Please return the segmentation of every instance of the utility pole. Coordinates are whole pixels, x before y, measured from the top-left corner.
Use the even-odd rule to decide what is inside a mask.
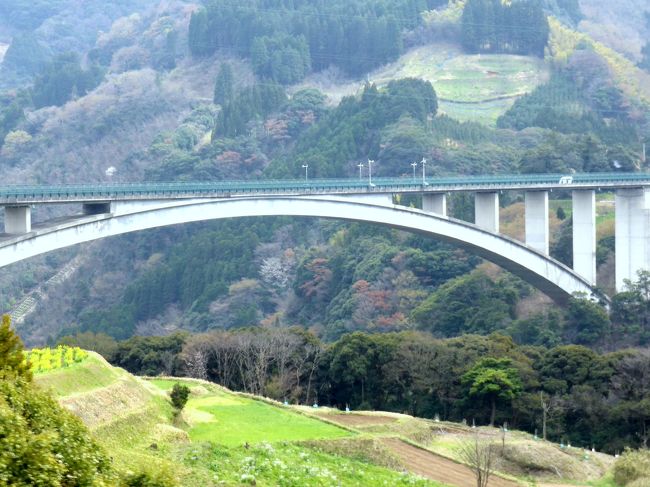
[[[364,164],[362,163],[360,163],[356,166],[359,167],[359,178],[361,181],[362,177],[362,169],[364,166]]]
[[[370,159],[368,159],[369,177],[369,186],[374,186],[372,182],[372,164],[376,162],[375,161]]]
[[[413,179],[415,182],[416,178],[416,170],[418,163],[416,162],[411,163],[411,165],[413,168]]]
[[[307,164],[303,164],[302,167],[303,168],[305,169],[305,182],[309,181],[308,180],[308,169],[309,165]]]
[[[422,166],[422,182],[423,186],[429,185],[428,184],[426,181],[426,162],[427,164],[426,158],[423,158],[421,162]]]

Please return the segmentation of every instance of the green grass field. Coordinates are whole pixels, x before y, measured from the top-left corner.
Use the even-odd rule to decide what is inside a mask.
[[[420,486],[443,487],[443,484],[419,478],[412,475],[400,473],[381,467],[342,456],[323,453],[296,445],[282,442],[278,444],[262,443],[246,449],[242,447],[232,448],[206,444],[188,446],[180,453],[182,463],[199,468],[203,476],[198,479],[203,482],[210,480],[231,485],[293,486],[297,487],[308,486]]]
[[[320,452],[299,442],[303,440],[324,440],[355,437],[355,433],[287,408],[225,391],[216,385],[199,385],[193,381],[159,380],[144,381],[108,364],[92,352],[87,360],[64,369],[36,374],[36,383],[55,392],[63,404],[88,422],[92,434],[113,460],[113,465],[121,471],[148,472],[156,478],[173,478],[178,486],[234,486],[247,485],[270,486],[385,486],[420,486],[445,487],[441,484],[399,472],[378,464],[341,454]],[[182,415],[175,415],[167,394],[176,382],[186,383],[193,391]]]
[[[77,363],[64,368],[54,370],[35,374],[35,381],[44,388],[53,391],[55,395],[60,396],[83,393],[107,386],[113,383],[120,375],[117,369],[109,368],[102,358],[94,354],[90,354],[82,363]]]
[[[437,93],[441,112],[462,121],[475,121],[494,126],[498,117],[509,109],[517,97],[530,92],[548,79],[549,69],[543,60],[533,57],[509,55],[467,55],[457,46],[451,44],[437,43],[417,47],[408,51],[396,61],[378,69],[369,75],[370,81],[380,86],[384,86],[393,79],[415,77],[431,81]],[[335,99],[358,92],[359,82],[325,86],[314,80],[322,91]]]
[[[343,429],[315,419],[259,401],[221,392],[214,392],[208,396],[191,398],[186,405],[184,415],[190,425],[188,432],[192,441],[211,441],[222,445],[233,446],[263,442],[293,441],[351,436],[351,433]],[[165,390],[169,390],[175,381],[154,380],[151,382]]]

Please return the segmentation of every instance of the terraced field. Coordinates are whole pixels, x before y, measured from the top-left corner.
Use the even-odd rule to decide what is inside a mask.
[[[439,97],[440,112],[445,113],[462,121],[471,120],[494,125],[497,118],[508,110],[517,97],[530,92],[537,86],[548,79],[549,71],[543,60],[532,57],[509,55],[466,55],[457,46],[450,44],[430,44],[412,49],[403,55],[400,59],[377,70],[369,75],[369,80],[381,86],[385,85],[392,80],[407,77],[415,77],[431,81]],[[342,84],[325,83],[319,75],[309,78],[305,84],[315,85],[334,100],[357,92],[362,88],[359,82]]]
[[[274,402],[231,392],[212,384],[188,380],[144,380],[112,367],[96,354],[81,363],[58,371],[36,374],[35,381],[58,396],[60,403],[80,417],[112,458],[116,467],[122,470],[147,471],[156,476],[173,477],[180,486],[232,486],[247,485],[270,486],[366,486],[370,485],[440,487],[444,484],[392,468],[392,464],[370,461],[356,449],[330,454],[306,444],[312,442],[356,441],[359,433]],[[191,389],[190,399],[182,414],[174,414],[167,393],[176,382],[186,383]]]

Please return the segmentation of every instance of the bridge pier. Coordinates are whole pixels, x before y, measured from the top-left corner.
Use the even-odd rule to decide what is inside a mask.
[[[422,209],[427,212],[443,216],[447,216],[447,199],[445,193],[423,193],[422,198]]]
[[[647,243],[650,232],[648,202],[650,194],[645,188],[635,188],[631,189],[617,189],[615,197],[615,242],[616,276],[616,291],[623,291],[625,286],[624,281],[628,279],[632,281],[636,280],[638,271],[644,269],[650,269],[648,254],[649,245]]]
[[[575,190],[572,192],[573,234],[573,268],[575,272],[594,284],[596,284],[596,202],[594,190]]]
[[[10,234],[22,234],[31,232],[31,206],[5,206],[5,233]]]
[[[482,229],[495,233],[499,233],[499,196],[498,192],[477,192],[475,195],[475,224]]]
[[[527,191],[525,194],[525,235],[526,245],[547,255],[549,254],[549,216],[548,191]]]

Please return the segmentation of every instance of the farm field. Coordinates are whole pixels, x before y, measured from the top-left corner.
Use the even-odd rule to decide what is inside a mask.
[[[67,368],[35,374],[35,382],[57,394],[61,404],[80,417],[90,429],[96,439],[111,456],[116,466],[122,470],[147,471],[155,478],[173,478],[180,486],[253,485],[273,486],[334,485],[364,486],[368,485],[442,487],[446,485],[394,468],[394,463],[377,460],[357,448],[344,452],[331,453],[317,447],[321,442],[356,441],[359,433],[306,414],[302,411],[265,400],[231,392],[215,385],[188,380],[141,379],[111,366],[98,355],[91,352],[86,360]],[[177,381],[191,387],[190,399],[181,415],[174,414],[167,393]]]
[[[188,433],[192,441],[209,441],[228,446],[238,446],[246,443],[253,444],[261,442],[293,441],[323,438],[335,438],[351,436],[350,432],[327,423],[256,400],[236,396],[223,392],[211,392],[213,393],[191,398],[185,408],[184,416],[190,427]],[[174,382],[153,380],[152,383],[166,390],[170,389]]]
[[[91,351],[86,359],[69,367],[34,375],[36,382],[58,395],[61,404],[79,416],[121,469],[150,471],[152,475],[175,479],[178,486],[211,485],[325,486],[408,485],[438,487],[472,485],[472,471],[460,461],[458,450],[478,432],[486,440],[501,445],[499,429],[482,427],[475,430],[465,425],[421,419],[402,414],[383,412],[343,412],[326,407],[286,406],[272,400],[230,391],[212,383],[190,379],[160,378],[139,378],[111,365]],[[562,449],[557,445],[532,438],[529,433],[510,432],[500,456],[500,473],[490,483],[496,487],[534,486],[543,487],[577,485],[597,487],[614,487],[607,474],[614,457],[596,453],[586,458],[582,448]],[[176,382],[190,387],[189,400],[181,414],[174,414],[168,394]]]
[[[436,43],[414,48],[407,52],[396,61],[376,70],[369,75],[368,80],[382,87],[395,78],[415,77],[431,81],[437,93],[439,100],[440,112],[462,121],[474,121],[495,125],[497,118],[508,110],[517,97],[530,92],[536,87],[548,79],[549,71],[543,60],[526,56],[504,55],[466,55],[456,45]],[[358,82],[341,84],[325,83],[317,76],[313,76],[304,84],[315,85],[334,100],[353,94],[360,90],[361,86]]]

